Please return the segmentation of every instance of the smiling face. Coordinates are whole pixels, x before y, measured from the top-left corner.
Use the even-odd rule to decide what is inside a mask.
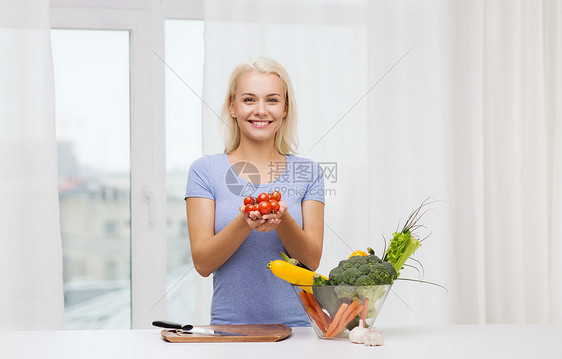
[[[285,98],[285,91],[282,83],[279,77],[275,74],[250,71],[242,74],[239,79],[235,93],[229,107],[231,116],[236,119],[240,130],[241,140],[249,140],[258,141],[273,140],[276,133],[282,125],[283,120],[287,114],[287,106]]]

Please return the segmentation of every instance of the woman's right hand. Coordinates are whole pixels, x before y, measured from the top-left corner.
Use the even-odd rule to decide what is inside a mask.
[[[240,211],[244,216],[246,222],[251,229],[255,229],[258,227],[263,225],[266,221],[266,219],[261,218],[261,213],[258,211],[253,211],[248,214],[245,213],[245,207],[244,205],[240,205],[239,209]]]

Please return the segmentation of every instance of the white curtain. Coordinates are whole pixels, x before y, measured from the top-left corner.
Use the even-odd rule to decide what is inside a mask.
[[[214,153],[223,151],[217,119],[231,69],[240,62],[258,56],[272,57],[285,66],[291,76],[298,98],[300,155],[337,165],[337,176],[326,180],[325,252],[318,272],[326,273],[353,250],[372,246],[380,255],[390,235],[427,196],[439,199],[421,221],[433,232],[414,256],[423,264],[424,280],[446,285],[448,292],[432,285],[401,281],[396,283],[377,321],[381,325],[448,323],[562,323],[562,251],[562,133],[561,104],[562,5],[556,0],[532,1],[343,1],[321,2],[299,1],[232,1],[214,0],[205,2],[205,62],[203,122],[203,153]],[[210,282],[202,279],[199,300],[204,313],[208,312]],[[405,269],[403,278],[419,278],[417,270]]]
[[[562,221],[561,171],[562,167],[562,113],[560,109],[561,94],[562,6],[559,1],[486,1],[479,4],[459,2],[450,8],[454,16],[452,58],[452,89],[451,115],[455,119],[453,137],[459,144],[456,148],[455,193],[462,196],[453,211],[455,231],[470,234],[455,241],[457,299],[459,306],[455,318],[466,321],[471,317],[491,323],[516,322],[562,322],[562,312],[559,305],[562,293],[562,238],[560,230]],[[466,283],[475,295],[462,292],[462,283]],[[474,270],[470,269],[475,258],[477,265]]]
[[[56,148],[55,134],[53,69],[50,42],[49,0],[3,0],[0,4],[0,147],[0,230],[0,329],[62,329],[64,324],[63,315],[62,256],[59,224]]]

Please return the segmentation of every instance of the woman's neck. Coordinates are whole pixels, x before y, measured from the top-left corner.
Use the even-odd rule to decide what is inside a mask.
[[[238,161],[243,160],[258,165],[262,165],[273,162],[280,161],[284,161],[285,157],[275,149],[273,141],[254,142],[255,141],[241,141],[240,146],[229,154],[229,157]]]

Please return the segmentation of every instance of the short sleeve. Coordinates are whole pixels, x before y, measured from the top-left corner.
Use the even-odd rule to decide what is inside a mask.
[[[324,182],[324,176],[323,172],[321,168],[318,164],[314,162],[313,165],[314,170],[313,172],[314,176],[311,182],[307,187],[307,189],[303,197],[303,201],[310,200],[315,200],[320,202],[325,203]]]
[[[193,162],[189,170],[185,195],[184,199],[190,197],[197,197],[202,198],[215,199],[210,180],[211,176],[210,171],[210,160],[209,156],[205,156]]]

